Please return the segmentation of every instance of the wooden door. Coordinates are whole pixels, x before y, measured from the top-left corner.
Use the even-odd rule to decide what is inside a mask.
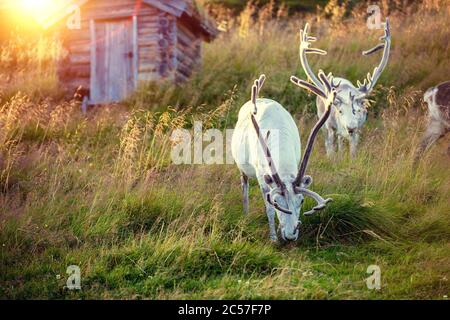
[[[135,46],[134,24],[132,19],[123,20],[101,21],[91,21],[91,39],[96,39],[91,45],[91,103],[95,104],[117,102],[123,100],[132,92],[135,87],[135,62],[136,54]]]

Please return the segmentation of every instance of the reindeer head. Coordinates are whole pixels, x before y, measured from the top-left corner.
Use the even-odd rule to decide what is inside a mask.
[[[384,42],[371,49],[363,52],[365,56],[370,55],[384,48],[382,59],[380,63],[374,70],[372,74],[368,73],[367,77],[362,84],[359,80],[356,87],[349,81],[345,79],[337,78],[331,83],[336,89],[337,96],[333,105],[333,113],[341,131],[340,134],[346,136],[350,136],[356,133],[360,129],[367,119],[367,98],[373,89],[387,63],[390,51],[391,39],[389,21],[387,18],[385,25],[384,36],[380,39]],[[309,24],[306,24],[305,28],[301,31],[300,54],[300,58],[302,66],[309,79],[319,88],[323,89],[320,82],[310,68],[307,58],[307,54],[312,54],[327,55],[326,51],[314,48],[310,48],[311,43],[316,41],[317,39],[308,35]],[[322,103],[319,98],[318,103]]]
[[[337,129],[340,131],[339,133],[344,136],[351,136],[358,132],[365,122],[367,118],[367,107],[368,103],[365,94],[363,94],[348,81],[342,79],[336,84],[337,90],[337,96],[333,105],[333,111],[334,117],[339,124]],[[319,99],[318,104],[322,103]]]
[[[257,80],[252,88],[252,101],[254,105],[254,111],[251,115],[251,119],[267,161],[270,172],[264,176],[265,183],[270,187],[270,192],[265,195],[268,203],[273,206],[277,213],[280,229],[281,237],[285,240],[293,241],[297,240],[299,235],[300,217],[300,213],[304,200],[304,196],[309,196],[316,200],[318,204],[310,211],[304,213],[305,217],[319,210],[322,210],[331,199],[324,199],[316,193],[308,189],[312,182],[312,178],[305,173],[309,159],[317,134],[328,118],[331,112],[331,106],[336,96],[336,92],[323,72],[319,71],[319,77],[324,89],[323,90],[295,77],[291,77],[291,81],[301,87],[311,91],[316,94],[324,100],[327,107],[327,110],[311,131],[299,170],[296,176],[292,175],[280,177],[273,161],[267,142],[270,132],[270,130],[264,138],[255,117],[257,111],[256,100],[265,78],[264,74]]]

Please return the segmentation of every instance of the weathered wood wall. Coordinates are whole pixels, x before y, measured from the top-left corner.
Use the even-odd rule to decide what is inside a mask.
[[[202,40],[196,35],[180,20],[177,23],[177,30],[178,28],[177,37],[176,55],[177,59],[177,68],[175,78],[176,82],[181,82],[187,80],[192,74],[195,68],[200,64],[201,58],[201,50]]]
[[[153,9],[153,14],[143,14],[139,15],[138,20],[139,52],[139,72],[138,77],[139,81],[146,81],[157,80],[161,78],[166,78],[171,76],[176,67],[175,63],[175,55],[174,48],[176,45],[176,18],[166,13]]]
[[[67,51],[67,56],[60,64],[59,75],[62,82],[71,92],[81,85],[86,88],[90,88],[91,58],[90,20],[106,20],[124,18],[130,18],[130,24],[132,15],[137,15],[138,37],[138,51],[137,74],[138,82],[156,80],[163,78],[172,79],[178,82],[186,80],[192,73],[193,68],[199,64],[201,56],[201,38],[193,33],[183,21],[167,13],[153,7],[134,0],[97,0],[86,3],[81,9],[82,14],[81,29],[75,30],[61,29],[65,30],[62,35],[63,43]]]
[[[159,13],[158,10],[148,6],[136,7],[136,1],[132,0],[98,0],[96,1],[90,1],[82,7],[81,22],[81,29],[77,30],[70,30],[62,28],[64,31],[62,35],[63,44],[67,52],[66,58],[61,62],[60,69],[60,79],[67,88],[71,90],[80,85],[88,88],[90,84],[91,60],[91,39],[90,20],[94,20],[126,18],[131,18],[137,11],[140,19],[145,15],[152,16]],[[147,40],[139,38],[139,49],[143,43]]]

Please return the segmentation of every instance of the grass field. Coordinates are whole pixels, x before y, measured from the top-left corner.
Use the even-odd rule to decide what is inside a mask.
[[[339,161],[326,159],[322,136],[315,147],[309,168],[314,190],[335,199],[327,209],[314,217],[304,218],[299,243],[284,245],[270,243],[268,235],[268,225],[260,193],[255,181],[251,182],[250,215],[242,214],[239,173],[235,165],[172,165],[170,159],[170,135],[174,128],[191,128],[194,120],[203,121],[205,128],[233,128],[239,107],[248,99],[252,81],[262,72],[269,76],[262,95],[280,101],[296,118],[304,143],[315,118],[314,99],[289,83],[291,74],[303,77],[298,58],[298,29],[308,20],[319,39],[317,46],[328,51],[328,56],[311,59],[314,67],[355,81],[365,76],[378,61],[378,57],[363,58],[360,52],[376,45],[381,31],[367,31],[362,13],[343,21],[337,19],[270,20],[247,30],[244,37],[233,29],[205,47],[202,69],[188,82],[179,87],[151,84],[141,87],[137,93],[122,104],[95,108],[84,117],[76,101],[64,102],[55,80],[52,60],[58,53],[57,45],[50,53],[36,53],[43,39],[33,48],[17,40],[1,47],[0,141],[0,297],[4,299],[157,299],[191,298],[198,299],[228,298],[247,299],[447,299],[450,292],[450,169],[447,151],[449,138],[442,140],[426,154],[416,170],[412,169],[414,151],[426,124],[422,93],[430,86],[447,79],[450,69],[450,7],[442,0],[438,11],[430,0],[417,11],[406,15],[396,11],[391,14],[393,45],[391,59],[377,87],[357,158],[350,160],[346,152]],[[68,265],[79,265],[82,290],[73,291],[65,289]],[[368,290],[365,281],[369,265],[378,265],[381,270],[381,290]],[[308,210],[314,204],[308,200],[305,205]]]

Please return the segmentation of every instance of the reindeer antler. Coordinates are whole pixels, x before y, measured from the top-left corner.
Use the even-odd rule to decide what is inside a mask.
[[[251,100],[254,106],[254,111],[251,115],[251,119],[256,132],[260,143],[262,147],[271,172],[271,176],[274,182],[282,189],[286,188],[282,181],[272,160],[272,156],[267,144],[267,140],[270,135],[270,131],[267,132],[266,138],[264,138],[262,134],[259,126],[255,117],[257,113],[257,108],[256,101],[260,91],[265,81],[266,77],[264,74],[257,79],[252,87],[251,96]]]
[[[312,191],[305,188],[300,188],[300,192],[304,195],[306,195],[314,199],[319,204],[312,208],[312,210],[305,212],[304,213],[305,217],[313,214],[325,208],[328,203],[334,201],[330,198],[326,199],[323,198],[318,194]]]
[[[266,79],[266,77],[263,73],[262,75],[260,75],[259,79],[255,80],[254,84],[252,87],[252,89],[251,100],[254,106],[254,109],[253,114],[256,115],[257,113],[257,111],[256,100],[259,95],[261,89]]]
[[[317,37],[309,36],[308,31],[309,33],[309,26],[308,22],[305,26],[304,30],[300,30],[300,45],[299,49],[300,57],[301,64],[308,78],[313,82],[315,86],[323,91],[324,89],[321,82],[316,76],[309,65],[307,58],[307,54],[312,54],[325,55],[328,53],[323,50],[315,48],[310,48],[312,42],[317,41]],[[312,91],[315,93],[317,92]]]
[[[391,39],[389,19],[387,18],[385,23],[384,36],[379,39],[383,42],[374,47],[373,48],[363,52],[362,54],[366,56],[370,55],[382,49],[384,49],[382,58],[380,64],[376,67],[374,69],[372,74],[368,73],[366,79],[365,78],[362,84],[360,81],[357,82],[358,88],[360,91],[366,94],[373,90],[375,85],[385,68],[387,64],[389,56],[391,43]]]
[[[309,83],[294,76],[290,78],[291,82],[303,88],[312,92],[320,97],[324,100],[326,108],[326,112],[322,116],[313,128],[309,136],[306,149],[304,154],[298,174],[294,182],[295,185],[300,185],[306,171],[310,155],[317,135],[322,126],[324,125],[331,113],[331,107],[334,101],[336,94],[335,90],[330,83],[332,80],[332,75],[329,75],[329,80],[322,70],[319,70],[319,76],[320,80],[324,89],[323,90]]]
[[[309,136],[307,144],[300,167],[298,174],[293,183],[295,187],[300,185],[299,192],[306,196],[312,197],[318,204],[310,211],[303,214],[310,215],[317,211],[324,209],[326,204],[332,201],[330,198],[324,199],[316,193],[301,186],[307,167],[316,137],[319,131],[328,119],[331,113],[331,108],[336,96],[336,89],[332,86],[333,80],[332,73],[326,76],[322,70],[320,70],[318,75],[320,80],[322,89],[294,76],[290,78],[291,82],[303,88],[312,92],[324,100],[326,108],[325,112],[313,128]]]

